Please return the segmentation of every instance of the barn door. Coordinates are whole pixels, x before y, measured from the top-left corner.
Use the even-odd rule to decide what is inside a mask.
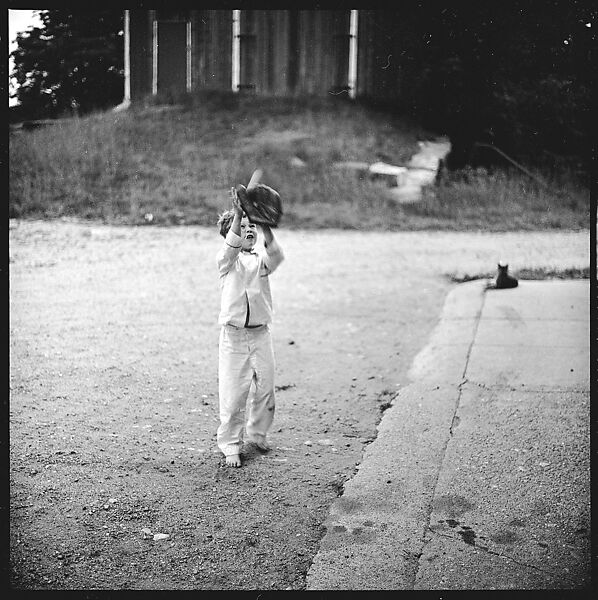
[[[157,22],[157,92],[178,95],[182,94],[186,91],[187,83],[187,23],[183,21],[174,21],[170,22]]]

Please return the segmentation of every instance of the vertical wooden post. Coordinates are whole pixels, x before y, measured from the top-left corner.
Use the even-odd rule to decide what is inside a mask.
[[[348,92],[350,98],[355,98],[357,90],[357,63],[358,37],[358,10],[350,10],[350,34],[349,57],[348,86],[349,88]]]
[[[130,58],[130,11],[125,9],[124,14],[124,87],[124,103],[129,104],[131,100],[131,81]]]
[[[191,93],[192,87],[192,21],[189,16],[186,26],[186,91]]]
[[[154,18],[152,26],[152,93],[154,96],[157,95],[158,80],[158,21]]]
[[[240,10],[233,10],[232,13],[232,77],[231,76],[232,92],[239,92],[240,76]]]

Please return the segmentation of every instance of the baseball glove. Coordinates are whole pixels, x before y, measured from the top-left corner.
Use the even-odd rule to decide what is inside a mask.
[[[242,207],[247,216],[252,223],[273,227],[277,227],[282,215],[282,206],[279,194],[272,188],[264,184],[259,184],[246,188],[244,185],[240,184],[235,188]]]

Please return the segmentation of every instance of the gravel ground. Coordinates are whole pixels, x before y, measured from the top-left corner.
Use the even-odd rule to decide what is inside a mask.
[[[226,469],[215,445],[217,406],[218,285],[215,256],[221,241],[214,227],[117,227],[74,222],[10,221],[10,584],[15,589],[305,589],[305,575],[318,548],[329,506],[359,465],[364,447],[375,438],[377,424],[396,391],[408,382],[407,369],[435,326],[453,277],[493,272],[499,258],[508,260],[512,270],[588,268],[589,232],[490,233],[386,233],[277,231],[287,259],[271,279],[276,314],[273,330],[277,360],[277,411],[268,454],[245,453],[243,469]]]

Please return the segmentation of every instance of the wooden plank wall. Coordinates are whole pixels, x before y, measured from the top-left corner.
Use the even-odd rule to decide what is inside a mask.
[[[350,10],[241,10],[241,84],[252,87],[242,88],[254,93],[281,96],[322,95],[339,92],[348,82],[348,67]],[[400,98],[402,77],[401,54],[404,50],[400,33],[401,11],[379,10],[359,10],[357,96],[391,100]],[[231,89],[232,49],[232,10],[190,10],[192,28],[192,85],[194,90],[215,89],[226,91]],[[152,26],[155,10],[130,10],[131,56],[131,100],[137,100],[151,93],[152,71]]]
[[[258,94],[277,95],[288,95],[289,53],[289,11],[281,10],[248,10],[241,13],[241,89],[251,91]]]
[[[259,70],[263,71],[263,79],[261,87],[266,94],[277,95],[285,95],[289,93],[288,87],[289,43],[289,11],[261,11],[264,34],[259,41],[260,55],[263,67]]]
[[[231,90],[232,42],[232,10],[192,10],[191,13],[192,33],[192,86],[193,90],[206,89]]]
[[[346,87],[348,80],[349,27],[350,11],[344,10],[301,11],[279,10],[247,10],[241,12],[241,89],[263,94],[282,96],[295,95],[323,95]]]
[[[324,10],[312,11],[299,11],[299,76],[296,91],[297,95],[323,95],[329,93],[333,93],[346,86],[348,82],[348,66],[349,32],[350,10]]]
[[[152,74],[152,31],[150,11],[137,9],[129,11],[130,20],[129,24],[130,30],[130,72],[131,100],[135,101],[142,100],[146,95],[151,94]]]

